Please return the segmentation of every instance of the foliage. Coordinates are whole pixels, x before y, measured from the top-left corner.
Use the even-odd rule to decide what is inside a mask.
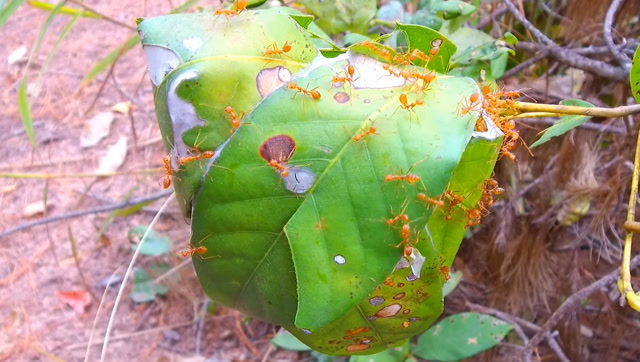
[[[167,236],[161,234],[154,230],[150,230],[145,241],[140,250],[140,254],[148,256],[156,256],[165,254],[170,251],[171,241]],[[143,225],[132,227],[128,234],[128,239],[134,241],[131,248],[135,251],[141,238],[147,230],[147,227]]]
[[[636,102],[640,104],[640,44],[635,52],[632,65],[630,72],[630,82],[632,94]]]
[[[210,14],[192,14],[145,20],[138,24],[151,66],[151,77],[156,90],[156,109],[173,170],[175,190],[186,217],[192,217],[192,248],[205,247],[208,253],[194,255],[194,265],[206,293],[219,302],[286,328],[311,348],[332,354],[377,353],[426,329],[442,311],[442,284],[469,221],[466,210],[474,209],[492,169],[502,139],[499,130],[488,132],[482,140],[473,135],[477,112],[459,113],[459,103],[479,89],[469,78],[439,76],[428,69],[444,72],[456,47],[436,31],[414,25],[397,25],[410,47],[406,54],[423,54],[404,67],[382,69],[395,58],[408,56],[367,41],[353,45],[350,53],[305,70],[317,55],[307,34],[292,25],[307,24],[302,17],[295,21],[276,9],[217,18],[212,24]],[[261,34],[248,43],[232,42],[237,34]],[[456,192],[466,201],[456,207],[450,198]],[[439,222],[425,228],[435,207]],[[201,157],[203,150],[214,150],[212,159]],[[184,48],[185,38],[198,46]],[[192,162],[181,162],[191,153]],[[409,172],[417,179],[407,182]],[[219,91],[208,91],[214,83]]]

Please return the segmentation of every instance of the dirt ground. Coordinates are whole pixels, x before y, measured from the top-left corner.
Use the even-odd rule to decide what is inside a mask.
[[[21,46],[31,49],[48,14],[25,3],[10,19],[1,31],[0,60],[0,130],[3,140],[0,150],[0,173],[74,174],[95,172],[102,156],[122,135],[127,137],[127,161],[118,169],[126,174],[114,177],[71,177],[43,179],[0,178],[0,231],[44,216],[40,214],[30,217],[25,214],[25,206],[42,201],[44,189],[47,196],[46,217],[121,202],[128,192],[134,199],[160,192],[162,171],[139,175],[126,172],[161,168],[164,153],[155,121],[151,88],[142,51],[138,46],[120,59],[100,95],[92,106],[108,72],[103,73],[87,87],[81,87],[81,79],[95,63],[133,34],[132,30],[105,20],[80,19],[54,56],[37,93],[29,87],[38,150],[33,152],[22,125],[17,105],[17,90],[26,62],[8,64],[7,56]],[[0,240],[0,360],[83,360],[95,319],[95,342],[101,342],[116,295],[117,285],[107,292],[100,314],[96,316],[104,289],[99,283],[113,273],[122,276],[133,253],[126,232],[135,225],[148,224],[167,196],[134,215],[113,219],[100,239],[95,239],[109,213],[92,214],[22,231]],[[268,343],[276,328],[257,321],[246,322],[237,312],[220,308],[199,323],[205,298],[190,264],[175,256],[142,257],[136,263],[142,265],[163,261],[175,266],[182,265],[168,284],[170,293],[154,302],[136,305],[125,295],[119,308],[106,361],[143,360],[180,361],[196,355],[196,343],[200,346],[200,355],[215,361],[260,360],[269,352],[269,360],[298,360],[297,353],[273,350]],[[87,6],[133,28],[136,18],[162,15],[179,3],[170,1],[85,1]],[[117,103],[130,101],[136,106],[131,116],[116,113],[109,135],[93,147],[80,148],[80,137],[85,121]],[[160,219],[157,228],[171,238],[175,250],[183,248],[188,240],[189,228],[173,203]],[[33,82],[70,17],[56,16],[29,68],[29,85]],[[88,290],[96,298],[81,316],[55,296],[55,292]],[[101,344],[92,345],[88,360],[99,360]],[[78,250],[79,268],[75,263],[71,253],[70,231]],[[214,6],[213,1],[202,1],[200,6]],[[79,269],[87,282],[84,286]]]

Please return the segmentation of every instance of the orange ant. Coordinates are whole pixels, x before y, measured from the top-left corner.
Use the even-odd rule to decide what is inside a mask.
[[[188,256],[199,255],[201,259],[206,260],[204,259],[209,259],[217,257],[221,257],[220,256],[214,255],[207,257],[203,257],[203,255],[207,253],[208,249],[204,246],[200,246],[201,243],[210,236],[213,234],[211,232],[210,234],[206,236],[199,242],[198,241],[198,246],[194,247],[190,245],[189,245],[187,249],[185,249],[178,251],[178,255],[183,258],[187,257]]]
[[[195,156],[181,157],[179,158],[178,163],[181,165],[185,165],[186,163],[195,161],[202,158],[206,159],[210,159],[211,158],[215,155],[214,151],[209,150],[201,153],[197,153]]]
[[[246,10],[246,8],[248,4],[248,0],[237,0],[236,3],[236,10],[231,10],[219,8],[214,11],[214,15],[219,16],[219,15],[223,15],[226,17],[239,15],[242,11]]]
[[[464,201],[464,197],[455,195],[453,192],[447,190],[446,192],[445,190],[445,196],[450,196],[451,200],[448,207],[447,214],[445,218],[447,220],[451,220],[453,208]]]
[[[343,77],[337,76],[337,75],[332,78],[331,83],[334,87],[338,87],[342,85],[344,83],[350,83],[354,80],[353,77],[355,70],[353,66],[354,65],[349,64],[346,68],[345,72]]]
[[[467,228],[470,227],[475,224],[475,225],[479,225],[481,220],[482,214],[481,210],[477,209],[472,209],[467,211],[467,217],[468,221],[466,225]]]
[[[441,44],[442,46],[443,40],[444,39],[436,39],[431,42],[432,47],[430,50],[429,55],[432,56],[436,55],[440,49]]]
[[[449,267],[445,266],[441,266],[439,269],[440,273],[444,276],[445,282],[449,281],[450,277],[449,275],[450,269]]]
[[[164,166],[165,170],[165,175],[163,178],[163,188],[166,189],[170,187],[171,183],[172,171],[170,163],[171,159],[169,155],[166,155],[163,159]]]
[[[261,157],[278,173],[283,177],[289,176],[289,169],[286,165],[295,151],[296,145],[293,139],[286,135],[276,135],[266,140],[261,146],[259,152]]]
[[[418,49],[414,49],[408,56],[409,60],[413,62],[417,59],[418,59],[423,62],[427,63],[430,61],[430,57],[428,56]]]
[[[227,113],[231,118],[231,120],[232,130],[234,130],[236,129],[240,126],[241,118],[235,115],[233,108],[231,106],[227,106],[226,108],[225,106],[225,113]]]
[[[370,126],[367,130],[359,134],[357,134],[352,138],[354,142],[358,142],[365,137],[369,135],[377,134],[376,132],[376,128],[372,126]]]
[[[316,90],[317,87],[311,90],[305,89],[293,82],[289,82],[287,87],[291,90],[295,90],[299,93],[303,93],[304,95],[308,95],[312,97],[314,100],[318,100],[321,98],[321,94]],[[295,94],[294,97],[295,99]]]
[[[418,193],[417,198],[421,201],[426,202],[424,203],[429,203],[437,207],[441,207],[444,206],[444,201],[440,200],[435,200],[437,199],[430,198],[424,193]]]
[[[285,164],[284,162],[280,162],[276,160],[269,160],[269,165],[275,169],[282,177],[287,177],[289,174],[289,169]]]
[[[384,181],[387,182],[397,181],[404,180],[409,184],[412,184],[416,182],[420,181],[420,176],[414,174],[406,173],[408,174],[401,175],[397,175],[387,174],[385,177]]]
[[[399,96],[399,100],[401,104],[400,107],[409,111],[410,119],[411,121],[411,112],[415,112],[413,108],[416,106],[420,106],[424,104],[424,101],[421,99],[417,99],[412,103],[408,103],[407,96],[404,92]]]
[[[420,106],[424,104],[424,101],[420,99],[416,99],[416,101],[412,103],[408,103],[407,96],[404,92],[399,97],[399,98],[401,104],[401,108],[409,110],[411,110],[416,106]]]
[[[284,53],[288,53],[292,48],[292,46],[287,40],[283,45],[281,49],[277,49],[277,45],[275,42],[267,47],[264,52],[265,57],[266,56],[279,55],[283,55]]]

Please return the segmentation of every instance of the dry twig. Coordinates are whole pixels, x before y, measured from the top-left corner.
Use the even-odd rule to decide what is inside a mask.
[[[615,44],[613,40],[612,31],[613,25],[613,21],[618,10],[624,0],[613,0],[605,16],[603,33],[605,42],[610,51],[623,68],[628,70],[631,66],[631,62],[623,53],[619,51]]]
[[[130,207],[134,205],[151,201],[170,195],[174,191],[170,190],[166,190],[141,198],[129,200],[121,203],[103,206],[97,208],[72,212],[52,217],[32,221],[4,231],[0,233],[0,239],[20,231],[28,229],[36,226],[79,217],[92,214],[111,211]]]
[[[549,56],[562,63],[584,70],[602,77],[622,82],[628,82],[629,70],[624,68],[616,67],[604,62],[588,58],[561,47],[545,35],[539,30],[521,14],[511,0],[503,0],[503,2],[514,17],[543,45],[545,50]]]

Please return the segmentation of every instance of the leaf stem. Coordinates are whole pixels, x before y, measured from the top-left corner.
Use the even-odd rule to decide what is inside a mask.
[[[595,117],[614,118],[621,117],[633,114],[640,113],[640,104],[628,106],[622,106],[613,108],[593,107],[587,107],[560,105],[543,104],[523,102],[514,102],[514,107],[519,113],[519,118],[529,118],[524,116],[527,112],[536,114],[540,112],[552,113],[560,115],[562,114],[590,116]]]
[[[631,284],[630,269],[631,249],[632,243],[633,231],[627,228],[623,252],[623,256],[620,274],[620,278],[618,280],[618,289],[625,297],[630,306],[637,311],[640,311],[640,297],[635,293]],[[640,165],[640,132],[639,132],[635,150],[634,165],[632,177],[630,194],[626,225],[635,221],[635,206],[638,194],[638,184]]]

